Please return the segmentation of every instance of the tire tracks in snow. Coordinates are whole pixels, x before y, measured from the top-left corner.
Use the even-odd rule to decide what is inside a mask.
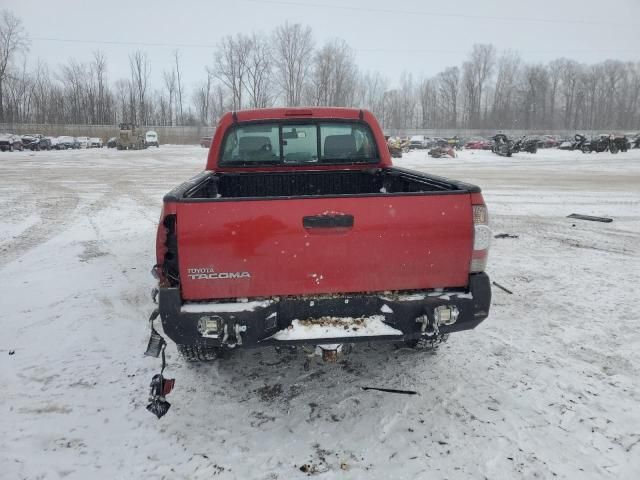
[[[0,269],[25,255],[31,250],[43,244],[55,236],[63,232],[70,221],[74,217],[73,213],[77,208],[79,201],[79,197],[77,193],[68,188],[56,185],[51,192],[52,185],[48,183],[44,185],[30,183],[30,187],[36,197],[35,206],[39,217],[39,221],[8,241],[0,243]],[[46,192],[46,196],[37,197],[42,192]]]

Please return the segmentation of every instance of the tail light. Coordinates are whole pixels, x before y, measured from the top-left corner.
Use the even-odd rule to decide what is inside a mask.
[[[175,213],[168,213],[163,209],[161,216],[161,220],[157,231],[156,242],[156,265],[153,270],[159,277],[160,284],[163,285],[168,282],[169,286],[176,286],[179,282],[179,276],[177,252],[176,221],[176,217]]]
[[[472,205],[473,213],[474,235],[473,250],[470,265],[470,272],[473,273],[483,272],[486,267],[491,240],[492,232],[489,226],[489,219],[487,207],[483,204]]]

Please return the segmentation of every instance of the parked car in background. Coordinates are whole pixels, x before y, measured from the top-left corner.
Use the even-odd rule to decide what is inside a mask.
[[[88,148],[102,148],[103,146],[103,142],[101,138],[95,137],[91,137],[89,140]]]
[[[429,141],[426,136],[422,135],[415,135],[411,137],[410,136],[409,147],[411,149],[424,149],[428,148],[429,144]]]
[[[145,135],[145,146],[147,147],[152,146],[159,147],[159,141],[157,133],[154,131],[147,131]]]
[[[210,136],[205,136],[200,139],[200,145],[204,148],[210,148],[212,140],[212,137]]]
[[[58,144],[59,146],[59,142],[58,137],[48,136],[45,138],[48,139],[50,143],[51,148],[54,149],[59,149]]]
[[[107,148],[116,148],[117,146],[117,139],[116,137],[113,137],[109,138],[106,144]]]
[[[16,150],[21,151],[24,149],[21,137],[10,133],[0,134],[0,150],[4,152],[5,151],[12,151]]]
[[[485,139],[481,139],[475,138],[477,139],[472,139],[466,142],[464,146],[465,149],[474,149],[491,150],[492,146],[492,141]]]
[[[51,143],[48,138],[41,134],[28,134],[21,136],[24,149],[25,148],[33,151],[46,150],[51,150]]]
[[[59,150],[63,150],[67,148],[67,147],[64,142],[65,137],[63,136],[59,136],[57,137],[56,138],[56,144],[55,148]]]
[[[58,148],[61,149],[76,149],[80,148],[80,145],[76,138],[75,138],[71,136],[60,136],[62,137],[58,137]]]
[[[89,148],[90,146],[90,141],[89,137],[83,136],[79,137],[77,137],[77,141],[79,142],[79,148]]]

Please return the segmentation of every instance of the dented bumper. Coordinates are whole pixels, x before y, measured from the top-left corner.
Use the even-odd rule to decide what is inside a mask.
[[[237,345],[249,347],[275,345],[345,343],[380,341],[403,341],[416,339],[425,335],[425,324],[436,325],[439,333],[450,333],[474,328],[488,316],[491,297],[489,277],[483,273],[470,275],[468,290],[452,289],[404,292],[292,297],[279,297],[241,302],[210,302],[182,303],[179,288],[161,288],[159,296],[159,308],[164,331],[177,344],[204,344],[210,346]],[[438,324],[437,320],[442,309],[455,313],[455,321],[449,316]]]

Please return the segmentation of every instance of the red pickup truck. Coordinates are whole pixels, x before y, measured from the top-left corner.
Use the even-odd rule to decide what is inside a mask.
[[[491,236],[487,211],[479,187],[393,166],[382,130],[373,115],[366,110],[339,108],[273,108],[226,113],[220,120],[210,147],[205,171],[166,194],[157,235],[157,263],[153,270],[159,279],[159,310],[164,330],[187,360],[210,360],[231,347],[274,346],[313,344],[336,351],[338,345],[366,341],[390,341],[418,345],[423,340],[436,340],[452,332],[474,328],[488,316],[491,296],[489,277],[484,273]]]

